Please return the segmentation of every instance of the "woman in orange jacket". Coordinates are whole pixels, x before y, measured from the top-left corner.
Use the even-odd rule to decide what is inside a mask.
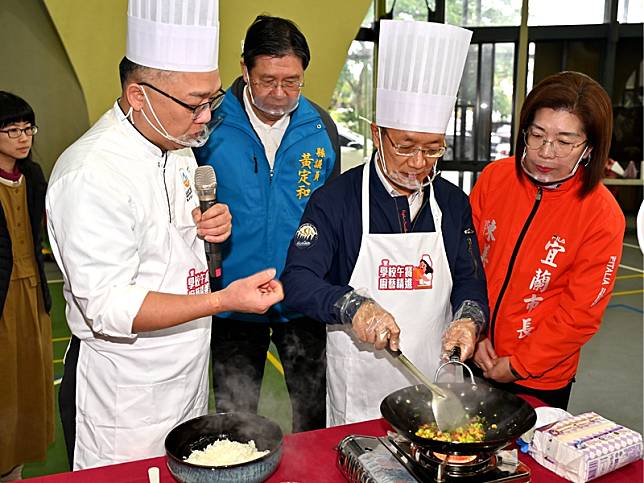
[[[473,217],[486,274],[491,314],[487,336],[478,343],[474,361],[487,379],[507,390],[534,395],[552,406],[566,408],[577,368],[581,348],[597,331],[609,300],[621,256],[625,222],[619,205],[600,181],[607,161],[612,131],[612,102],[601,86],[586,75],[574,72],[563,72],[546,78],[530,92],[522,108],[515,152],[520,156],[492,162],[481,174],[471,194]]]

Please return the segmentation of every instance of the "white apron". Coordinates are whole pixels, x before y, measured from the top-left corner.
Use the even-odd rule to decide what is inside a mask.
[[[208,397],[208,365],[211,317],[205,317],[172,328],[142,333],[135,339],[116,342],[98,337],[81,340],[77,368],[76,411],[76,434],[74,458],[74,470],[164,455],[164,438],[172,428],[181,422],[207,413]],[[210,292],[209,281],[202,241],[195,241],[196,229],[182,197],[181,178],[176,176],[175,223],[168,225],[169,243],[163,245],[168,251],[165,273],[159,274],[160,284],[154,291],[179,294]]]
[[[401,330],[400,349],[419,369],[432,378],[440,362],[442,332],[451,317],[450,297],[452,286],[452,278],[443,242],[441,227],[442,215],[434,196],[434,188],[430,189],[430,205],[436,232],[427,233],[369,234],[369,163],[365,163],[363,173],[362,196],[362,235],[360,251],[349,284],[355,288],[367,288],[372,297],[386,310],[392,314]],[[353,333],[350,325],[328,325],[327,330],[327,427],[382,417],[379,409],[382,399],[391,392],[419,382],[406,374],[402,365],[384,350],[377,351],[369,344],[361,343]],[[431,261],[433,272],[428,275],[421,267],[421,259]]]

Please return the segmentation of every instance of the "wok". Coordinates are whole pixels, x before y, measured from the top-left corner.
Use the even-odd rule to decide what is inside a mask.
[[[482,442],[471,443],[446,442],[415,436],[416,432],[421,425],[435,422],[431,404],[432,392],[423,385],[409,386],[391,393],[381,402],[380,409],[382,416],[398,433],[419,446],[432,451],[460,455],[470,455],[496,451],[518,437],[533,426],[536,421],[536,413],[528,403],[511,393],[491,387],[484,383],[474,384],[469,383],[447,384],[438,383],[438,387],[444,387],[454,392],[461,401],[469,417],[480,416],[485,418],[486,435]],[[489,428],[493,424],[497,424],[495,429]]]

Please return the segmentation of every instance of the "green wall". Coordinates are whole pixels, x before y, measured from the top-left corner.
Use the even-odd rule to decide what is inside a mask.
[[[41,163],[47,176],[60,153],[86,130],[89,124],[87,107],[81,88],[50,18],[41,0],[0,0],[0,54],[3,66],[0,70],[0,89],[12,92],[24,98],[28,101],[35,111],[37,124],[41,129],[36,137],[33,150],[33,158]]]
[[[46,7],[55,26],[85,96],[90,122],[94,122],[112,105],[120,93],[118,73],[118,65],[125,52],[127,0],[42,0]]]
[[[311,62],[305,74],[305,95],[324,107],[328,106],[338,78],[345,61],[351,41],[355,38],[361,23],[371,5],[371,0],[328,0],[318,1],[286,0],[248,0],[242,1],[220,0],[221,25],[220,68],[223,82],[226,86],[240,74],[241,43],[250,24],[258,14],[266,14],[288,18],[294,21],[307,38],[311,52]]]
[[[11,91],[25,98],[34,108],[40,129],[34,147],[34,158],[40,162],[47,175],[60,153],[77,138],[111,106],[119,94],[118,63],[125,51],[126,13],[127,0],[0,0],[0,51],[4,66],[0,73],[0,89]],[[248,26],[257,15],[263,13],[289,18],[296,22],[307,38],[312,52],[312,60],[305,76],[306,86],[303,93],[324,107],[328,105],[350,44],[371,4],[371,0],[330,0],[322,1],[282,0],[220,0],[220,71],[225,88],[240,72],[239,64],[242,40]]]

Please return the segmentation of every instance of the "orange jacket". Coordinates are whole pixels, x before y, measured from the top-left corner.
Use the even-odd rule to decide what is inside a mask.
[[[581,348],[597,331],[614,285],[621,255],[625,224],[623,213],[614,198],[602,184],[581,200],[577,194],[581,184],[580,173],[556,189],[539,189],[524,176],[517,176],[514,157],[496,161],[486,167],[477,181],[470,196],[474,222],[487,279],[490,311],[488,334],[498,355],[509,356],[512,367],[524,378],[516,383],[535,389],[559,389],[568,384],[576,373]]]

